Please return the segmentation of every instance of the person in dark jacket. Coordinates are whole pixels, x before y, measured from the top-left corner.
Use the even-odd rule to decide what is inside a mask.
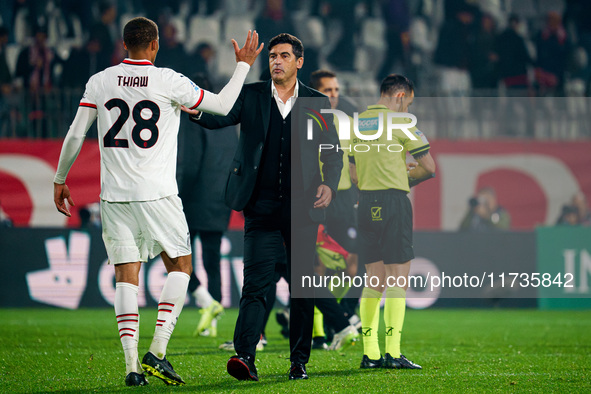
[[[245,85],[228,116],[212,116],[185,109],[197,123],[208,128],[219,128],[241,123],[241,131],[239,143],[226,184],[225,201],[232,209],[245,211],[244,278],[239,314],[234,334],[234,344],[237,354],[227,362],[227,373],[240,380],[259,380],[255,365],[256,346],[260,339],[265,311],[265,296],[271,284],[277,260],[287,253],[291,301],[290,333],[291,363],[289,379],[309,379],[305,366],[310,357],[314,308],[313,290],[303,286],[303,278],[313,276],[313,265],[318,224],[324,220],[324,209],[328,207],[336,192],[342,168],[342,150],[333,149],[340,144],[333,123],[327,122],[325,131],[308,132],[300,125],[306,125],[309,116],[307,112],[330,108],[330,102],[326,96],[298,81],[297,74],[303,63],[303,45],[298,38],[284,32],[271,39],[268,47],[272,80]],[[333,146],[320,152],[321,170],[318,158],[320,146]]]
[[[528,88],[529,84],[527,74],[527,66],[533,64],[533,60],[530,56],[526,46],[525,39],[519,34],[520,18],[516,15],[511,15],[509,19],[509,26],[504,32],[500,34],[497,40],[496,51],[498,55],[498,71],[499,77],[507,89],[524,90]]]
[[[535,41],[537,50],[536,75],[536,80],[538,87],[540,96],[550,96],[563,95],[565,74],[567,64],[571,49],[571,45],[566,31],[562,23],[561,15],[556,12],[549,12],[546,20],[546,24],[536,37]]]
[[[179,187],[179,195],[182,201],[189,228],[191,240],[194,245],[197,236],[200,239],[203,265],[207,274],[207,287],[203,286],[193,271],[187,291],[195,297],[197,305],[201,307],[201,318],[193,335],[217,336],[217,319],[223,311],[221,300],[220,250],[223,233],[227,230],[231,209],[224,203],[223,194],[225,183],[225,175],[231,164],[231,157],[237,146],[238,137],[234,126],[218,130],[209,130],[201,126],[190,123],[187,119],[182,119],[179,135],[179,155],[177,175]],[[191,79],[200,87],[211,91],[211,83],[204,74],[197,74]]]

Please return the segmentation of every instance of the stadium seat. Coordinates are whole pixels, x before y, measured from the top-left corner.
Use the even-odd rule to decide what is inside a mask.
[[[511,12],[516,14],[526,19],[538,16],[535,5],[535,0],[513,0],[511,4]]]
[[[178,41],[181,42],[185,42],[187,39],[187,26],[183,18],[178,16],[173,16],[171,19],[171,23],[173,24],[176,29],[176,36]]]
[[[193,52],[198,44],[205,41],[215,47],[219,47],[220,39],[220,23],[219,19],[211,17],[207,18],[202,16],[197,15],[190,18],[189,23],[189,33],[185,45],[185,50],[189,53]]]
[[[374,48],[383,51],[386,49],[385,37],[385,33],[386,27],[383,19],[379,18],[367,18],[362,21],[361,36],[361,44],[364,46]]]
[[[294,24],[296,28],[298,36],[307,48],[319,48],[324,45],[325,35],[324,26],[320,18],[301,13],[294,16]]]
[[[223,80],[228,80],[232,75],[236,66],[235,54],[232,45],[229,43],[222,43],[217,49],[217,57],[216,61],[219,77]],[[257,60],[252,66],[245,81],[250,82],[258,81],[261,70],[260,70],[258,58]],[[244,43],[239,41],[241,47]]]
[[[22,48],[22,46],[18,44],[8,44],[6,48],[6,59],[8,67],[12,76],[13,75],[15,74],[16,66],[19,54]]]
[[[243,16],[232,16],[225,19],[223,32],[222,39],[222,44],[229,43],[232,38],[237,40],[241,46],[244,42],[244,38],[249,30],[253,30],[255,25],[254,20],[251,18]]]
[[[28,24],[27,19],[28,10],[24,8],[21,8],[14,17],[14,38],[16,43],[20,45],[24,46],[28,45],[31,39],[32,29]]]

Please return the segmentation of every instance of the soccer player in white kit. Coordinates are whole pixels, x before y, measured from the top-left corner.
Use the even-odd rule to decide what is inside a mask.
[[[185,383],[165,357],[167,345],[184,303],[192,265],[189,233],[176,183],[177,138],[182,105],[219,115],[226,115],[234,105],[250,68],[264,45],[258,46],[258,33],[249,31],[243,48],[233,40],[237,64],[234,75],[218,95],[201,89],[186,77],[170,69],[154,67],[154,62],[159,48],[157,24],[147,18],[139,17],[131,20],[125,25],[123,34],[124,44],[129,56],[120,64],[93,75],[88,81],[75,118],[64,141],[54,182],[54,201],[58,210],[66,216],[72,216],[65,201],[74,206],[69,189],[65,183],[66,177],[80,150],[87,131],[97,117],[101,164],[101,212],[104,242],[110,263],[115,267],[116,289],[114,307],[126,363],[126,386],[139,386],[147,384],[144,371],[163,380],[166,384],[178,385]],[[139,318],[137,298],[141,263],[160,254],[168,273],[159,301],[157,322],[151,346],[140,364],[138,354]]]

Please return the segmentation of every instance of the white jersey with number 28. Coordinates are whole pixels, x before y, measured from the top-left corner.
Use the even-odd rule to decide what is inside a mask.
[[[180,123],[181,104],[193,109],[200,105],[205,92],[187,78],[171,69],[155,67],[150,61],[125,59],[121,64],[106,69],[92,76],[88,82],[80,106],[96,108],[98,112],[98,139],[101,157],[101,199],[113,202],[156,200],[168,196],[178,194],[176,178],[177,137]]]

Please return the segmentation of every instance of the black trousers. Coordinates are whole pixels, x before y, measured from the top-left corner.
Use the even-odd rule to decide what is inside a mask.
[[[274,279],[275,267],[276,263],[287,257],[288,265],[287,274],[291,289],[292,280],[301,281],[301,275],[312,275],[318,224],[312,222],[304,210],[297,221],[292,221],[290,202],[278,203],[271,211],[263,213],[248,209],[244,210],[245,219],[244,240],[244,281],[238,317],[234,334],[234,346],[238,354],[255,355],[257,344],[263,331],[266,305],[266,294]],[[311,349],[314,307],[313,290],[309,288],[308,297],[291,298],[290,321],[290,349],[292,362],[308,363]],[[295,250],[292,257],[292,246]]]
[[[339,332],[349,326],[349,322],[345,311],[337,301],[332,293],[325,287],[319,287],[315,292],[315,304],[323,315],[325,324],[329,327],[333,328],[335,332]]]
[[[220,249],[223,232],[219,231],[201,231],[190,229],[190,236],[192,244],[196,236],[200,236],[202,258],[204,267],[207,274],[208,284],[208,290],[211,295],[216,301],[221,302],[221,285],[220,262],[221,256]],[[201,284],[194,272],[191,275],[188,290],[191,294]]]

